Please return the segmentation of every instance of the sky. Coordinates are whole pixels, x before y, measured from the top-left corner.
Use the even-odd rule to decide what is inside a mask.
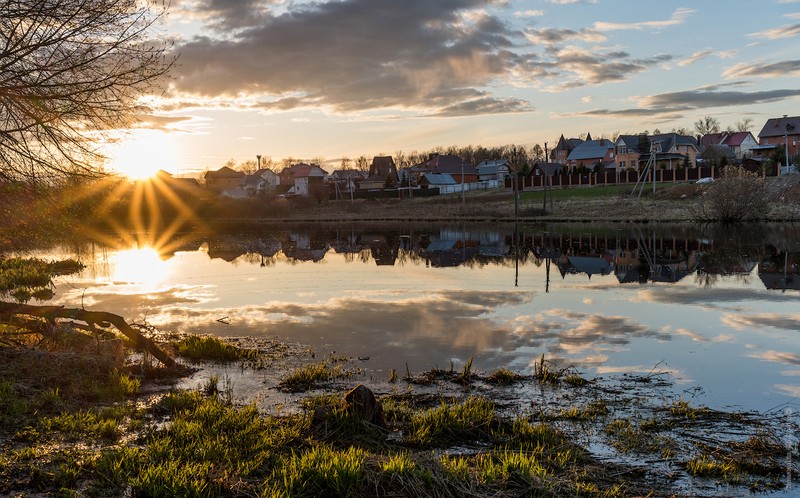
[[[429,150],[438,146],[554,145],[562,134],[569,138],[591,133],[593,137],[692,127],[706,114],[717,118],[724,129],[749,117],[755,136],[768,118],[800,114],[800,0],[760,0],[756,2],[705,1],[545,0],[172,0],[160,34],[173,41],[178,60],[148,116],[115,153],[119,170],[161,168],[178,175],[191,175],[218,168],[232,159],[237,163],[262,158],[324,159],[323,167],[330,172],[339,166],[342,158]]]

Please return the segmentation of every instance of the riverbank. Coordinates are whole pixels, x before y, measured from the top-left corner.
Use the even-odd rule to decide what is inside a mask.
[[[182,367],[166,370],[135,354],[118,370],[93,353],[59,350],[32,354],[1,347],[2,368],[0,492],[11,495],[108,496],[507,496],[719,496],[745,496],[784,489],[798,454],[783,444],[787,422],[780,414],[728,413],[711,410],[665,393],[671,390],[669,377],[654,370],[647,375],[588,380],[572,368],[559,368],[543,357],[531,376],[503,369],[484,372],[471,362],[423,372],[390,372],[386,379],[368,378],[359,367],[361,360],[270,341],[171,339],[161,345],[172,350]],[[235,383],[224,371],[264,379],[265,389],[282,393],[285,401],[271,410],[259,410],[254,397],[238,397]],[[203,382],[185,389],[175,389],[193,374]],[[360,383],[372,389],[359,388],[354,394],[348,390]]]
[[[681,184],[658,185],[656,193],[646,189],[639,195],[630,186],[588,187],[556,190],[548,193],[547,200],[542,191],[528,191],[520,193],[519,206],[515,205],[513,192],[503,190],[467,192],[463,196],[457,195],[396,199],[362,199],[331,201],[315,203],[282,199],[278,215],[266,217],[225,218],[224,222],[280,222],[395,221],[466,221],[471,222],[496,221],[547,222],[688,222],[709,221],[703,205],[704,195],[715,185]],[[779,178],[766,178],[766,210],[751,221],[800,221],[800,174]]]

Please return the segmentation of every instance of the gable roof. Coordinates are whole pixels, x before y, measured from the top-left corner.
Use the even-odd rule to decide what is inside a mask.
[[[425,173],[419,183],[438,186],[455,185],[457,184],[456,180],[450,174],[430,173]]]
[[[207,171],[204,176],[204,178],[212,178],[216,179],[225,178],[240,178],[246,175],[242,172],[233,170],[227,166],[223,166],[223,167],[215,171]]]
[[[497,160],[485,160],[478,164],[476,169],[479,175],[488,175],[497,174],[499,168],[504,166],[506,169],[511,170],[507,159],[499,159]]]
[[[727,137],[724,138],[723,143],[730,146],[738,146],[742,144],[746,140],[748,136],[752,136],[751,132],[747,131],[745,132],[739,132],[729,133]]]
[[[568,156],[568,160],[602,159],[610,149],[614,149],[614,143],[609,140],[603,139],[597,140],[589,140],[585,141],[573,149]]]
[[[772,118],[767,121],[761,131],[758,135],[759,139],[769,137],[783,136],[787,134],[792,135],[800,134],[800,116],[791,117]]]

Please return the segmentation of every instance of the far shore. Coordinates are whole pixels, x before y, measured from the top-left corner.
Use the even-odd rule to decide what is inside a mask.
[[[641,196],[631,192],[631,187],[588,187],[558,190],[549,193],[545,204],[543,191],[526,191],[520,193],[519,206],[516,210],[513,192],[505,190],[473,192],[443,196],[405,199],[364,199],[329,201],[313,204],[287,200],[283,202],[296,204],[279,216],[220,218],[208,221],[215,225],[233,223],[359,222],[383,222],[412,221],[447,222],[592,222],[625,223],[671,222],[678,223],[715,221],[704,218],[700,204],[704,189],[703,185],[680,183],[659,186],[655,194],[646,189]],[[766,214],[747,221],[782,222],[800,222],[800,174],[796,178],[770,179],[770,204]]]

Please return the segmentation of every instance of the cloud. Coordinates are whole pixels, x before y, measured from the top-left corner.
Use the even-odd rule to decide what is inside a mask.
[[[691,65],[711,56],[715,56],[722,59],[732,58],[736,53],[733,51],[720,51],[704,50],[693,53],[690,57],[677,62],[677,65],[683,67]]]
[[[636,97],[637,107],[622,109],[596,109],[577,113],[578,116],[601,116],[627,118],[632,117],[661,116],[668,114],[678,118],[682,112],[707,108],[739,106],[781,101],[800,96],[800,89],[783,89],[749,92],[725,90],[720,90],[721,86],[716,85],[691,90],[674,92],[641,97]]]
[[[728,79],[737,78],[754,77],[769,78],[800,75],[800,60],[789,60],[773,63],[737,64],[723,72],[723,77]]]
[[[625,52],[617,51],[604,53],[596,51],[592,52],[579,47],[567,47],[556,51],[554,66],[562,72],[571,73],[575,76],[550,90],[557,91],[591,85],[628,80],[633,75],[644,71],[652,67],[672,60],[672,55],[662,54],[643,59],[633,59]]]
[[[545,0],[549,3],[562,5],[579,4],[596,4],[598,0]]]
[[[292,4],[289,12],[279,15],[266,15],[261,22],[222,38],[199,36],[177,47],[182,57],[175,71],[174,92],[178,95],[235,99],[260,98],[259,106],[279,111],[312,105],[342,112],[396,108],[425,110],[425,114],[447,116],[471,109],[480,113],[528,110],[528,104],[520,100],[494,99],[487,91],[478,89],[509,77],[515,71],[528,71],[533,56],[515,53],[516,41],[522,34],[511,29],[497,17],[486,12],[484,8],[493,4],[494,0],[448,0],[437,2],[422,0],[347,0],[326,3]],[[223,10],[224,1],[208,3]]]
[[[539,17],[544,15],[544,10],[526,10],[524,11],[516,11],[514,14],[515,17],[520,18],[524,18]]]
[[[653,28],[659,28],[683,24],[688,17],[696,12],[696,9],[686,8],[678,8],[668,20],[654,21],[646,21],[630,23],[596,22],[594,25],[595,29],[602,31],[627,30],[641,30]]]
[[[786,25],[779,27],[748,34],[746,36],[754,38],[764,38],[772,40],[788,38],[800,35],[800,24],[795,24],[793,25]]]
[[[583,42],[597,43],[606,41],[607,37],[598,31],[593,29],[587,29],[575,30],[563,28],[541,28],[543,29],[530,30],[526,32],[526,36],[532,43],[555,44],[561,43],[572,40],[585,41]]]
[[[496,98],[487,96],[482,98],[457,103],[443,107],[429,116],[448,117],[470,116],[480,114],[496,114],[526,112],[533,111],[533,107],[525,100],[510,98]]]

